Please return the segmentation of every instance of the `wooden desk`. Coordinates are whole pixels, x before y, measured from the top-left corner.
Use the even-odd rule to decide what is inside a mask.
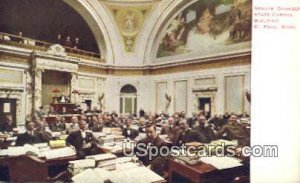
[[[0,168],[1,172],[0,181],[21,182],[48,182],[55,176],[61,172],[67,170],[68,166],[68,162],[78,158],[75,156],[60,158],[50,160],[42,159],[37,157],[26,155],[21,156],[2,158],[0,160]],[[4,172],[2,176],[2,171]]]
[[[195,165],[188,165],[177,162],[173,159],[169,157],[169,165],[168,174],[169,178],[168,183],[179,182],[191,182],[195,183],[204,182],[212,182],[216,183],[231,182],[235,177],[242,176],[244,175],[249,176],[249,165],[250,164],[246,163],[242,166],[232,168],[228,169],[219,170],[212,166],[212,165],[204,163],[200,163]],[[179,178],[183,178],[182,180]]]
[[[64,108],[65,108],[67,113],[74,114],[78,111],[76,111],[77,107],[76,104],[68,103],[58,103],[56,104],[50,104],[50,106],[54,108],[54,111],[58,113],[62,113],[63,109]]]

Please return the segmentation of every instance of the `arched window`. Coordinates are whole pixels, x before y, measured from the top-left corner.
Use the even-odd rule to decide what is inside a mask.
[[[120,113],[123,114],[136,114],[137,110],[137,90],[133,85],[127,84],[123,86],[120,91]]]
[[[137,93],[137,91],[135,87],[129,84],[128,84],[126,85],[125,85],[122,87],[120,92],[123,93]]]

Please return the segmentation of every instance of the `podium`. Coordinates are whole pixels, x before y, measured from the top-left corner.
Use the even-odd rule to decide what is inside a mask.
[[[76,114],[78,112],[77,109],[77,108],[76,104],[68,103],[53,103],[49,105],[52,107],[53,107],[54,111],[59,114],[62,114],[63,112],[63,108],[67,109],[66,110],[66,114]]]

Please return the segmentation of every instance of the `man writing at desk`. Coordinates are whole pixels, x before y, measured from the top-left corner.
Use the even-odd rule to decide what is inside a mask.
[[[77,154],[78,157],[81,158],[85,158],[85,156],[90,155],[94,155],[99,153],[99,150],[97,146],[97,140],[93,135],[91,132],[87,132],[86,129],[86,121],[82,120],[79,123],[79,127],[80,129],[71,133],[66,140],[67,143],[75,147]]]

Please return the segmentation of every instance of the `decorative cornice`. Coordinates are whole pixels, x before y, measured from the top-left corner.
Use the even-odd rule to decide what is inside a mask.
[[[0,54],[2,51],[1,57],[6,54],[11,57],[15,57],[17,61],[20,57],[28,60],[32,59],[33,63],[36,59],[45,59],[52,60],[56,62],[63,62],[74,65],[73,64],[78,66],[78,71],[87,73],[88,72],[105,75],[127,76],[134,75],[150,75],[170,73],[190,71],[213,68],[217,68],[233,66],[240,65],[246,65],[251,63],[251,50],[246,50],[242,52],[232,53],[227,54],[210,56],[199,58],[190,58],[179,60],[175,62],[166,62],[150,63],[149,65],[139,66],[120,66],[108,65],[108,63],[99,62],[83,60],[67,56],[65,57],[50,54],[46,52],[39,51],[29,52],[24,52],[23,50],[17,49],[10,50],[0,45]]]
[[[31,56],[33,59],[38,58],[48,59],[65,62],[74,64],[78,64],[80,60],[77,58],[69,57],[65,56],[61,56],[53,55],[48,53],[37,51],[33,51],[31,54]]]

